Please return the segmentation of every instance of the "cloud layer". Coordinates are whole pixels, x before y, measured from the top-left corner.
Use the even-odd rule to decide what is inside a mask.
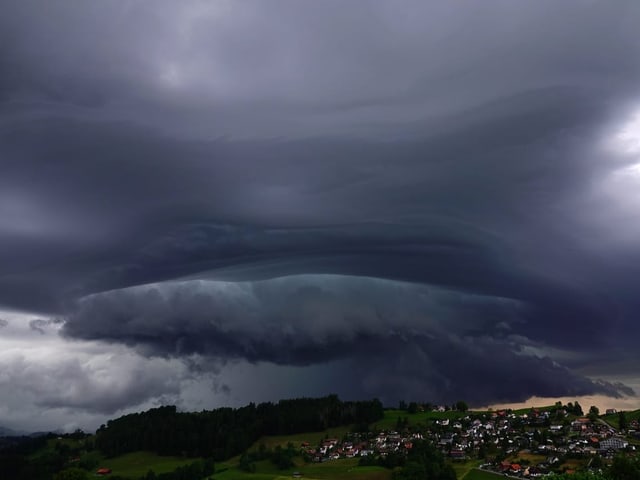
[[[93,295],[80,300],[78,309],[65,323],[64,332],[68,337],[125,344],[150,357],[179,358],[197,354],[221,361],[247,360],[253,363],[266,362],[284,366],[327,365],[336,361],[348,364],[349,377],[335,377],[333,388],[354,396],[377,396],[393,404],[403,398],[422,398],[437,401],[465,398],[477,405],[499,400],[506,401],[525,400],[532,390],[543,396],[578,395],[601,393],[617,396],[622,391],[613,385],[589,380],[573,373],[550,358],[545,346],[520,334],[528,306],[518,301],[380,279],[317,275],[293,276],[257,282],[188,281],[135,287]]]
[[[385,2],[130,2],[88,3],[8,2],[0,25],[0,195],[0,305],[8,311],[32,311],[20,325],[24,338],[6,337],[7,347],[51,345],[42,358],[15,354],[5,359],[4,385],[18,392],[10,409],[46,409],[98,416],[171,398],[187,408],[338,390],[344,396],[482,402],[519,400],[529,396],[630,393],[618,385],[595,382],[575,372],[614,359],[619,366],[635,363],[638,301],[634,282],[639,272],[640,158],[640,55],[637,28],[640,6],[636,1],[445,2],[406,2],[392,8]],[[3,337],[17,325],[3,313],[0,328]],[[264,377],[274,381],[253,392],[247,386]],[[319,381],[311,387],[300,384],[311,372]]]

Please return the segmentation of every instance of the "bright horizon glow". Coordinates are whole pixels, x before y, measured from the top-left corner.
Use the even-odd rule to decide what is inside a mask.
[[[617,153],[628,155],[640,154],[640,107],[633,112],[633,113],[627,121],[623,123],[613,136],[608,139],[607,143],[609,147]]]
[[[637,107],[613,132],[604,139],[604,149],[608,155],[613,154],[618,166],[607,173],[603,179],[600,185],[607,201],[613,203],[614,207],[618,209],[618,214],[625,221],[636,218],[640,211],[640,107]],[[631,236],[635,237],[635,227]],[[610,211],[606,218],[610,218]]]

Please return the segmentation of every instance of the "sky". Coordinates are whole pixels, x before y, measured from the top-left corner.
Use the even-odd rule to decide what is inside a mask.
[[[635,0],[337,1],[66,1],[4,0],[0,28],[0,426],[21,430],[95,428],[110,418],[167,403],[189,410],[334,393],[345,399],[379,399],[391,407],[403,399],[447,404],[463,399],[473,406],[525,402],[532,398],[594,398],[640,406],[634,394],[639,382],[640,170],[640,3]]]

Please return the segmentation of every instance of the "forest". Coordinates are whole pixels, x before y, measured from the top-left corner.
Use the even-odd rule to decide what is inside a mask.
[[[197,412],[178,412],[175,406],[164,406],[141,413],[130,414],[109,422],[98,429],[95,440],[95,447],[110,457],[139,450],[148,450],[164,455],[213,458],[216,462],[242,453],[263,435],[285,435],[304,432],[322,431],[332,427],[351,424],[366,425],[382,418],[384,411],[380,400],[343,402],[335,394],[320,398],[302,398],[248,405],[240,408],[226,408]]]

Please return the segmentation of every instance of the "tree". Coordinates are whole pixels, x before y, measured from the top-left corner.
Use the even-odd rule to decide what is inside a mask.
[[[618,414],[618,418],[619,428],[621,430],[623,430],[627,429],[628,425],[627,419],[624,411],[620,411]]]
[[[578,416],[582,416],[584,415],[583,410],[580,404],[579,404],[577,400],[574,404],[573,411],[574,414]]]
[[[456,408],[458,411],[465,412],[467,411],[469,407],[468,407],[467,403],[461,400],[456,403]]]
[[[400,431],[402,430],[404,425],[402,417],[398,416],[397,419],[395,429],[396,431]]]
[[[148,469],[146,476],[145,474],[144,480],[157,480],[157,477],[154,471],[150,469],[149,471]]]
[[[97,467],[101,459],[100,452],[94,451],[83,454],[80,458],[79,463],[80,467],[86,470],[92,470]]]
[[[394,469],[392,476],[392,480],[421,480],[425,479],[434,480],[456,480],[456,474],[450,464],[445,463],[444,458],[440,452],[432,445],[424,441],[417,441],[414,446],[408,454],[407,460],[403,468]],[[396,465],[386,464],[387,468],[392,468]],[[399,461],[398,465],[403,464]]]
[[[614,458],[611,466],[609,470],[609,475],[612,479],[619,480],[637,480],[640,476],[640,467],[637,462],[634,461],[623,455],[619,455]]]
[[[601,469],[604,465],[603,458],[599,455],[594,455],[589,465],[592,469]]]
[[[483,460],[487,458],[487,449],[485,445],[483,444],[481,444],[478,451],[478,458]]]
[[[597,406],[591,406],[589,410],[589,414],[588,415],[589,419],[594,423],[599,415],[599,410]]]
[[[243,471],[248,472],[255,472],[255,463],[251,462],[251,460],[249,457],[248,453],[245,451],[241,456],[239,460],[238,468]]]

